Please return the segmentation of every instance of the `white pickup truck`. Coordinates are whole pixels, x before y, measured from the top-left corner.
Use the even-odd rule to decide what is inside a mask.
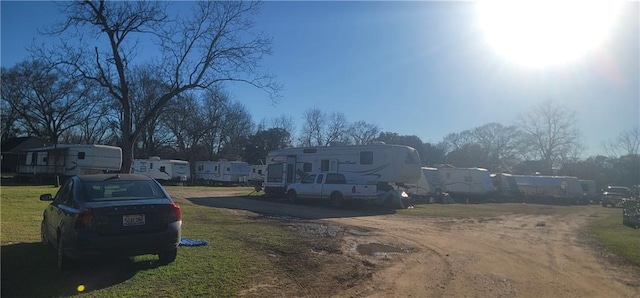
[[[377,185],[361,184],[349,184],[343,174],[335,173],[322,173],[320,174],[312,174],[305,177],[300,183],[293,183],[288,186],[286,192],[287,198],[290,202],[294,202],[300,199],[322,199],[329,200],[332,206],[339,207],[343,205],[346,200],[376,200],[378,196]]]

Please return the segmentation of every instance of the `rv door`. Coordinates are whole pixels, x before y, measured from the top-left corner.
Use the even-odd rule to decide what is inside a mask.
[[[293,155],[289,155],[291,156],[287,156],[286,167],[286,184],[293,183],[295,182],[296,174],[295,176],[295,171],[296,157]]]

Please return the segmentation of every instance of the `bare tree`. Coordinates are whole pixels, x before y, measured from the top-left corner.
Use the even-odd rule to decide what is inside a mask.
[[[575,155],[581,148],[580,136],[580,132],[576,125],[577,119],[576,113],[559,104],[555,104],[549,100],[535,107],[529,112],[522,116],[518,124],[519,129],[524,133],[524,140],[528,141],[523,143],[534,158],[541,160],[547,167],[548,174],[552,174],[554,169],[559,166],[564,157]]]
[[[621,132],[616,139],[604,144],[604,148],[608,155],[613,156],[636,155],[640,154],[640,131],[637,127],[635,128]]]
[[[516,126],[504,126],[498,123],[490,123],[482,126],[478,127],[473,130],[473,137],[475,141],[486,153],[487,161],[487,167],[490,171],[495,172],[504,171],[511,172],[514,165],[519,162],[518,151],[518,141],[520,138],[520,133]]]
[[[41,61],[24,61],[8,71],[2,73],[2,88],[3,98],[11,107],[12,111],[18,114],[18,122],[31,134],[42,138],[57,145],[62,134],[87,121],[87,117],[91,117],[88,112],[101,104],[100,100],[89,100],[88,96],[92,93],[92,86],[87,84],[79,78],[64,72],[54,65]]]
[[[205,89],[225,81],[238,81],[247,83],[272,94],[274,101],[280,88],[273,80],[273,76],[260,73],[258,63],[265,54],[269,54],[271,41],[260,33],[253,32],[253,18],[260,6],[259,2],[207,1],[194,3],[189,16],[178,16],[173,9],[171,16],[167,13],[169,2],[135,1],[112,2],[84,0],[64,3],[67,20],[47,33],[54,34],[67,34],[79,43],[67,43],[62,39],[61,46],[51,56],[71,67],[86,78],[99,83],[119,105],[122,118],[120,125],[123,160],[122,169],[129,169],[132,163],[134,145],[143,130],[171,99],[189,90]],[[156,71],[156,78],[168,87],[167,91],[157,97],[148,113],[134,120],[132,106],[134,95],[132,91],[132,66],[150,63]],[[150,43],[157,47],[142,48]],[[158,53],[157,57],[150,53]]]
[[[324,141],[324,128],[326,121],[326,116],[320,109],[316,108],[312,108],[305,111],[303,118],[304,120],[300,137],[299,139],[301,146],[321,146],[325,145],[323,141]]]
[[[361,145],[366,144],[373,140],[377,137],[380,132],[380,128],[376,125],[361,120],[354,123],[350,126],[348,134],[353,141],[354,145]]]
[[[348,143],[349,141],[348,137],[349,128],[349,124],[344,114],[340,112],[334,112],[329,115],[327,120],[326,133],[326,138],[324,142],[325,145],[328,145],[336,141]]]

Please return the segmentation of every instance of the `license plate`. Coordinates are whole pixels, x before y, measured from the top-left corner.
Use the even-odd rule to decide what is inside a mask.
[[[143,214],[138,214],[134,215],[123,215],[123,226],[133,226],[144,225],[145,223],[145,215]]]

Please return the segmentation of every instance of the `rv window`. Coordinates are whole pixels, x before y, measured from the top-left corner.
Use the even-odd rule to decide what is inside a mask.
[[[313,148],[309,148],[311,149],[305,149],[304,148],[303,153],[316,153],[317,151],[317,149]]]
[[[316,183],[319,184],[321,183],[323,178],[323,174],[319,174],[317,178]]]
[[[47,163],[47,157],[43,157],[42,159],[42,163],[45,164]]]
[[[85,159],[85,152],[78,152],[78,159]]]
[[[371,151],[365,151],[360,153],[360,164],[373,164],[373,152]]]
[[[204,167],[203,165],[199,165],[198,168],[199,171],[202,171]]]
[[[310,163],[304,163],[303,166],[303,171],[308,173],[312,171],[312,164]]]
[[[165,166],[161,166],[159,169],[160,172],[165,173],[166,173]]]
[[[262,175],[262,170],[258,170],[258,174],[261,175]]]
[[[230,172],[230,167],[227,167],[226,170],[228,172]]]
[[[283,164],[273,164],[268,166],[267,177],[267,182],[282,182]]]
[[[329,171],[329,160],[321,160],[321,169],[319,169],[323,172],[325,172]]]
[[[216,166],[218,165],[214,166],[214,171],[218,171],[218,166]]]
[[[149,169],[153,169],[153,163],[150,163],[149,165]]]

